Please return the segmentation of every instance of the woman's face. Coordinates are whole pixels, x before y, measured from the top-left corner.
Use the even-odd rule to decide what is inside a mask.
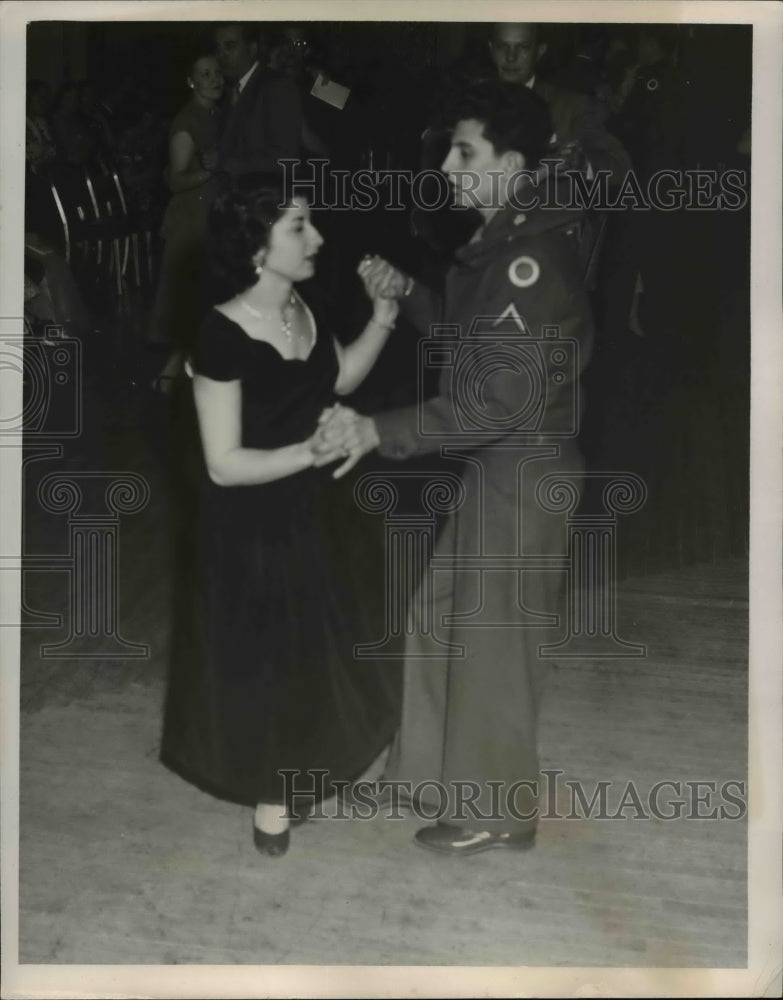
[[[323,242],[323,238],[310,221],[310,209],[306,199],[298,198],[293,201],[292,206],[286,209],[271,229],[269,242],[262,257],[262,262],[264,269],[275,273],[293,282],[303,281],[313,276],[315,269],[315,260],[317,253]]]
[[[195,95],[209,102],[215,102],[223,95],[224,79],[215,56],[205,56],[198,59],[194,65],[190,80]]]

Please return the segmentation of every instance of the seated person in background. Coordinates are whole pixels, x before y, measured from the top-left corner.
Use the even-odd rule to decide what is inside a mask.
[[[98,150],[105,153],[111,153],[114,147],[114,138],[108,116],[99,103],[93,85],[85,79],[78,84],[78,103],[80,115],[85,126],[93,138]]]
[[[82,116],[79,105],[79,85],[72,81],[66,81],[60,87],[54,101],[52,115],[53,130],[59,151],[59,159],[73,165],[79,165],[87,162],[94,150],[96,144]]]
[[[91,322],[80,292],[69,266],[62,255],[36,233],[26,231],[24,252],[25,270],[25,313],[46,326],[54,325],[65,330],[67,334],[78,336],[91,330]]]
[[[57,240],[61,232],[61,223],[52,198],[49,183],[49,168],[56,162],[57,148],[48,114],[52,98],[50,85],[40,80],[30,80],[27,87],[25,150],[25,231]]]
[[[298,88],[292,79],[261,66],[258,40],[249,27],[236,23],[221,23],[214,32],[219,66],[230,87],[230,100],[227,106],[219,150],[219,168],[235,178],[276,168],[281,158],[295,158],[300,155],[302,143],[302,103]]]
[[[36,174],[40,174],[56,155],[56,147],[48,117],[48,113],[52,98],[51,88],[42,80],[30,80],[27,89],[25,152],[27,166]]]

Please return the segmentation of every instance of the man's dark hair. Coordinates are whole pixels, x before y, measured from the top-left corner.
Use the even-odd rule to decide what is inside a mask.
[[[454,88],[444,95],[437,119],[442,127],[453,129],[459,121],[475,120],[483,124],[483,136],[492,144],[497,155],[513,149],[523,154],[528,168],[537,166],[548,150],[553,130],[550,112],[545,102],[529,88],[495,79],[481,79],[467,85]]]

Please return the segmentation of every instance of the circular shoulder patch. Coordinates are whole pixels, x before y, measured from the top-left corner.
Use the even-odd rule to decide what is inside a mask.
[[[538,279],[540,275],[540,267],[537,261],[533,258],[529,256],[521,256],[515,260],[509,265],[508,274],[509,280],[515,287],[522,288],[526,288],[532,286]]]

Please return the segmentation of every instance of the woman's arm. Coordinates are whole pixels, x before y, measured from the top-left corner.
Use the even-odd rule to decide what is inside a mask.
[[[396,320],[398,306],[395,299],[379,298],[374,301],[373,316],[361,334],[350,344],[345,346],[335,343],[339,364],[339,373],[334,387],[337,394],[346,395],[354,391],[370,371],[387,340]]]
[[[290,476],[309,468],[313,463],[313,456],[309,440],[276,449],[264,450],[241,447],[241,384],[239,380],[221,382],[196,374],[193,381],[194,395],[207,470],[211,480],[219,486],[255,485],[270,482]]]
[[[441,320],[443,305],[441,296],[430,288],[422,285],[378,256],[366,256],[359,267],[359,274],[365,286],[366,293],[375,301],[379,297],[390,297],[398,300],[403,316],[407,319],[422,333],[429,335],[431,326]]]
[[[213,176],[213,172],[202,167],[195,170],[187,170],[195,149],[195,144],[193,138],[188,132],[183,131],[173,134],[169,143],[169,164],[167,174],[167,179],[170,190],[175,193],[195,188],[204,184]]]

